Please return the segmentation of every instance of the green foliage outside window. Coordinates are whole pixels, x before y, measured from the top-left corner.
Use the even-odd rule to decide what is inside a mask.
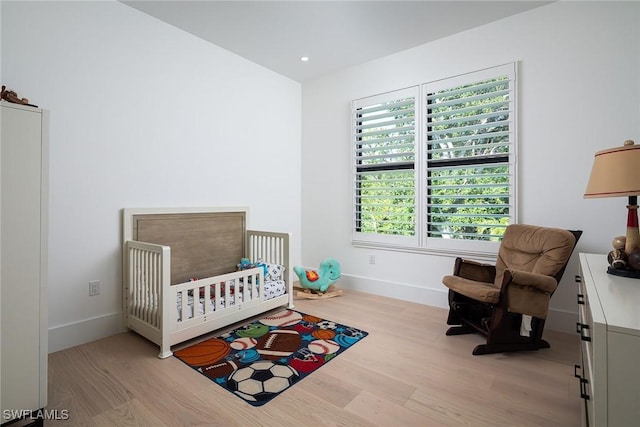
[[[415,215],[414,209],[415,191],[414,171],[408,171],[397,173],[373,173],[361,175],[360,191],[360,226],[361,232],[394,235],[414,235],[415,231],[414,221]]]

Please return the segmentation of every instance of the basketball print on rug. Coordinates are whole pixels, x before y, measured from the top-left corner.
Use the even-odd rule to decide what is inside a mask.
[[[175,352],[175,356],[201,374],[207,377],[253,406],[263,405],[319,368],[368,335],[365,331],[337,323],[326,319],[292,310],[284,310],[242,326],[230,332]]]

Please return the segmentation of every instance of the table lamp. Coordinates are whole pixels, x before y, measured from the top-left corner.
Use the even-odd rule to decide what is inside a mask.
[[[626,237],[624,252],[628,258],[627,268],[617,268],[609,267],[608,272],[619,276],[640,278],[640,235],[638,227],[638,213],[637,196],[640,192],[640,145],[634,145],[633,141],[627,139],[622,147],[617,147],[596,152],[593,165],[584,198],[619,197],[628,196],[628,206]]]

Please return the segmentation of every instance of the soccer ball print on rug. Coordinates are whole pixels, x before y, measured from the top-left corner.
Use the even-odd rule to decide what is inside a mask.
[[[259,406],[264,404],[334,358],[366,336],[367,332],[294,310],[286,310],[265,317],[240,327],[230,332],[174,352],[175,356],[197,371],[254,406]]]

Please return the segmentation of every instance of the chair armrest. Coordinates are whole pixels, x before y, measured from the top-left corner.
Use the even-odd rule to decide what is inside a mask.
[[[508,269],[511,276],[511,281],[508,286],[516,285],[535,288],[539,292],[552,294],[557,287],[557,283],[554,277],[520,270]]]
[[[457,258],[454,267],[454,275],[463,278],[480,282],[493,283],[496,275],[496,269],[494,265],[484,264],[475,261],[462,259],[463,258]]]
[[[550,298],[557,287],[557,283],[554,277],[524,271],[522,270],[506,270],[502,286],[502,293],[506,294],[507,306],[508,311],[521,314],[533,316],[541,319],[545,319],[548,313]]]

